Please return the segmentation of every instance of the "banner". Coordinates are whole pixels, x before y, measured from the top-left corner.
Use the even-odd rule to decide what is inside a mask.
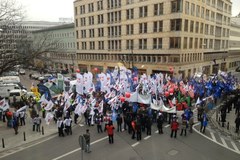
[[[151,95],[149,94],[146,95],[138,94],[138,97],[137,102],[140,103],[147,104],[151,104]]]
[[[8,101],[5,100],[5,98],[1,100],[0,103],[0,110],[7,111],[5,110],[9,109],[9,106]]]
[[[53,115],[51,112],[48,112],[46,115],[45,120],[47,125],[49,125],[51,120],[52,120],[54,116]]]
[[[47,111],[48,111],[52,109],[54,105],[54,104],[51,99],[47,104],[47,106],[43,108]]]

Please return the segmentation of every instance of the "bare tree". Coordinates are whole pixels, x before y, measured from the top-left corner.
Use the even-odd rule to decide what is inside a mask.
[[[0,0],[0,76],[4,72],[11,70],[16,65],[23,65],[27,66],[33,64],[34,58],[46,61],[47,60],[46,56],[42,56],[46,53],[50,53],[58,51],[61,49],[57,44],[60,43],[55,40],[51,40],[51,36],[50,33],[41,33],[38,37],[33,40],[32,33],[22,28],[22,23],[23,17],[23,11],[22,6],[17,4],[14,0]]]

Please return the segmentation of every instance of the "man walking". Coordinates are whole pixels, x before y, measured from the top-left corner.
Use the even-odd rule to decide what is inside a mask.
[[[71,117],[67,117],[64,121],[65,126],[67,135],[70,135],[68,134],[72,135],[72,128],[71,124],[72,126],[72,121]]]
[[[25,125],[25,113],[26,112],[22,111],[19,113],[20,117],[20,122],[21,126]]]
[[[85,152],[90,153],[91,152],[90,149],[90,136],[89,129],[87,129],[85,134],[83,136],[85,139],[86,144],[85,147]]]
[[[121,132],[122,130],[122,118],[119,113],[116,119],[117,123],[117,132]]]

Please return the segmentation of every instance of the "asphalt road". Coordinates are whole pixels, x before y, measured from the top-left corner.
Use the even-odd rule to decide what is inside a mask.
[[[78,142],[78,136],[85,132],[86,128],[90,128],[91,138],[91,148],[92,152],[88,154],[84,152],[84,159],[91,160],[239,160],[240,156],[239,155],[216,144],[203,137],[197,133],[189,134],[185,137],[179,136],[175,139],[169,136],[170,131],[169,127],[164,128],[164,134],[162,135],[155,133],[156,129],[154,125],[151,136],[146,136],[146,132],[142,134],[142,140],[138,142],[136,140],[132,140],[130,135],[126,132],[115,132],[114,140],[114,144],[108,144],[107,133],[97,133],[96,126],[91,127],[79,126],[73,130],[73,135],[69,136],[61,137],[56,136],[48,141],[39,144],[30,148],[27,148],[21,151],[3,158],[1,160],[14,160],[18,159],[25,160],[74,160],[81,159],[81,151]]]

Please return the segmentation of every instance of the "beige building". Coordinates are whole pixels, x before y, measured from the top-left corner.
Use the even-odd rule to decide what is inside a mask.
[[[78,65],[81,71],[91,70],[97,67],[101,71],[122,64],[129,68],[136,66],[142,72],[149,74],[159,72],[169,72],[172,68],[174,76],[180,76],[187,77],[198,71],[208,74],[216,73],[218,69],[227,70],[230,64],[237,59],[228,59],[228,54],[230,26],[230,21],[232,5],[231,0],[77,0],[74,2],[75,12],[75,26],[77,41],[77,55]]]

